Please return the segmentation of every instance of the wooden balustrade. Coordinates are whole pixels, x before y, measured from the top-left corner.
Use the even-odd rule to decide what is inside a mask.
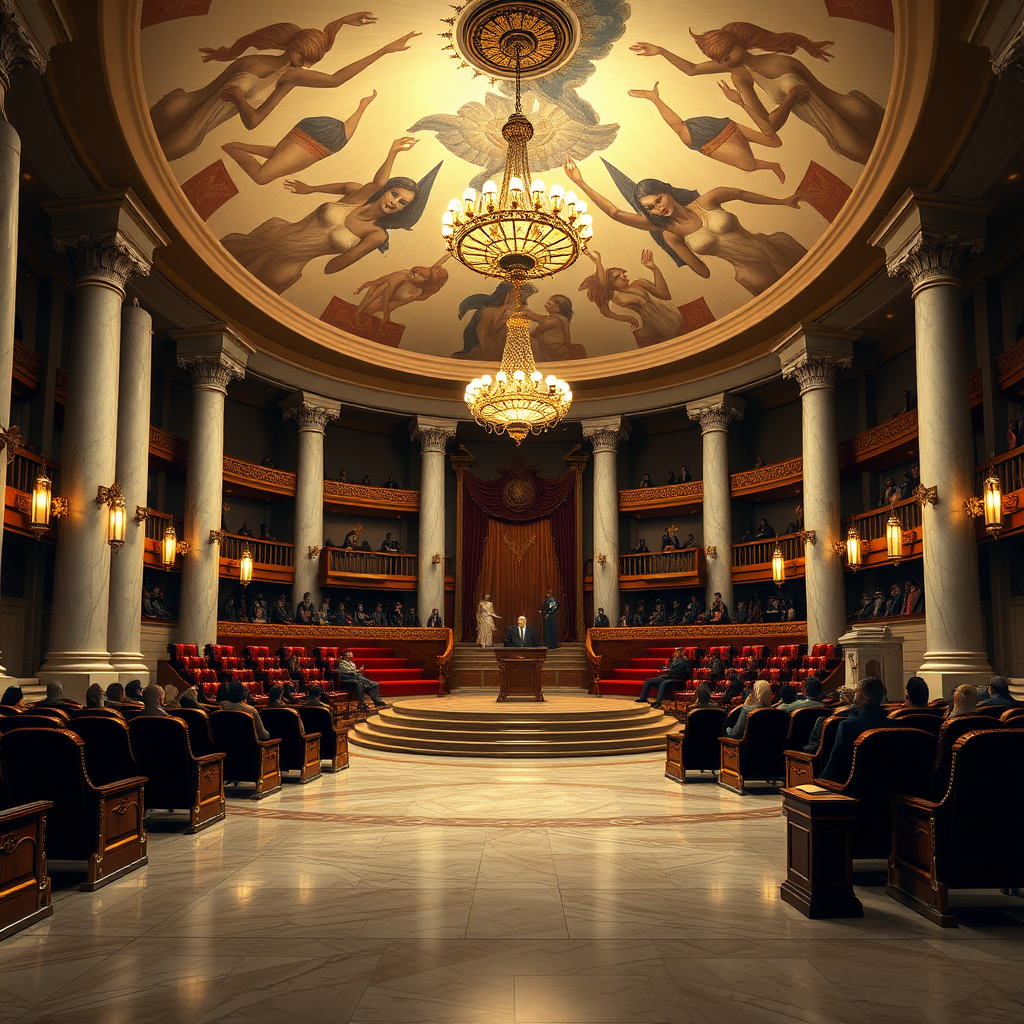
[[[850,525],[855,526],[861,539],[861,554],[863,567],[880,565],[888,562],[886,531],[888,520],[894,514],[900,522],[903,532],[903,560],[921,557],[923,550],[922,507],[916,498],[908,498],[892,504],[842,519],[841,539],[845,541]]]
[[[226,533],[222,533],[220,554],[222,562],[226,559],[237,564],[241,559],[243,553],[247,548],[251,553],[254,565],[254,576],[258,566],[294,569],[295,559],[295,544],[275,540],[261,539]]]
[[[787,578],[804,575],[804,542],[801,534],[785,534],[774,537],[732,544],[732,580],[736,583],[772,581],[772,558],[777,545],[781,549],[785,565]]]
[[[620,580],[624,577],[646,577],[667,575],[696,574],[698,567],[697,548],[659,552],[623,554],[619,556],[619,570]]]
[[[326,549],[327,559],[326,572],[330,575],[361,575],[418,578],[418,555],[400,552],[379,552],[334,548]]]
[[[51,494],[59,496],[60,468],[58,464],[20,448],[16,448],[13,461],[8,464],[6,482],[7,487],[29,494],[33,491],[37,475],[44,469],[51,480]]]
[[[976,468],[975,475],[975,490],[978,497],[982,495],[984,482],[993,471],[1000,481],[1001,489],[1004,495],[1016,491],[1024,489],[1024,447],[1019,447],[996,457],[982,466]]]
[[[179,541],[183,539],[183,521],[181,517],[176,517],[151,508],[147,508],[148,516],[144,524],[146,540],[154,542],[158,545],[162,543],[165,532],[168,525],[174,525],[176,534]]]
[[[995,363],[998,387],[1002,390],[1018,394],[1024,378],[1024,338],[1009,349],[997,356]]]

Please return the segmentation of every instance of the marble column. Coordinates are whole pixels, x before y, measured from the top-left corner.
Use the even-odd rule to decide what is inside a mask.
[[[734,608],[732,585],[732,557],[731,482],[728,453],[728,432],[731,422],[741,419],[747,403],[731,394],[722,393],[686,405],[688,418],[699,423],[702,433],[703,490],[703,530],[707,571],[706,603],[709,608],[716,593],[720,593],[731,614]]]
[[[782,365],[783,378],[796,380],[800,388],[802,416],[804,543],[808,644],[835,643],[846,631],[845,591],[842,556],[834,546],[842,541],[840,509],[840,486],[835,407],[835,381],[838,373],[852,364],[852,341],[857,335],[817,325],[798,325],[775,349]]]
[[[11,408],[15,326],[21,146],[20,137],[6,117],[6,101],[12,74],[26,66],[41,74],[45,72],[50,46],[69,37],[63,31],[62,19],[48,28],[45,9],[49,4],[40,3],[37,10],[17,11],[7,2],[0,5],[0,449],[4,460],[8,454],[6,447],[8,440],[14,445],[20,442],[20,435],[9,435]],[[28,23],[24,18],[30,12],[39,26]],[[0,552],[3,540],[3,522],[0,516]],[[0,677],[6,676],[6,670],[0,664]],[[0,461],[6,474],[6,462]]]
[[[220,547],[219,540],[222,519],[224,414],[228,383],[243,378],[249,355],[255,350],[225,324],[216,324],[194,330],[175,332],[178,365],[188,370],[193,382],[193,402],[185,499],[184,539],[190,546],[190,552],[183,558],[179,618],[179,642],[195,644],[201,652],[207,644],[216,642],[219,598]]]
[[[594,455],[593,530],[593,594],[594,614],[603,607],[612,625],[617,625],[620,611],[619,584],[619,504],[617,459],[618,445],[628,435],[628,423],[620,415],[582,420],[583,437],[591,443]]]
[[[433,608],[437,608],[446,626],[454,626],[446,619],[444,607],[445,499],[445,450],[448,441],[455,437],[457,421],[417,415],[414,435],[421,443],[421,460],[417,608],[420,621],[425,624]]]
[[[51,218],[55,249],[68,255],[77,270],[61,463],[60,496],[68,500],[69,512],[59,523],[49,649],[38,675],[41,683],[59,679],[68,694],[78,700],[93,681],[105,686],[117,679],[107,648],[111,549],[107,541],[107,507],[98,500],[98,489],[115,483],[121,311],[128,277],[148,274],[154,248],[168,241],[129,191],[68,199],[43,204]]]
[[[305,592],[309,592],[315,608],[319,608],[320,598],[318,583],[319,553],[323,543],[324,441],[325,426],[340,416],[340,403],[308,392],[297,392],[281,403],[284,418],[294,420],[299,430],[294,533],[295,553],[295,571],[292,594],[293,610],[301,601]]]
[[[889,276],[906,276],[911,282],[915,311],[918,429],[922,516],[926,643],[925,657],[918,674],[927,680],[934,696],[949,696],[959,683],[981,684],[992,674],[985,649],[981,616],[975,526],[964,505],[975,494],[973,437],[967,384],[961,271],[972,255],[982,251],[986,217],[995,204],[908,191],[872,238],[872,243],[884,248]]]
[[[152,318],[143,308],[127,305],[121,311],[120,369],[117,402],[116,478],[121,485],[129,517],[133,517],[136,507],[147,506],[152,338]],[[141,652],[141,612],[146,524],[141,520],[127,522],[124,546],[111,557],[109,609],[107,637],[111,663],[122,685],[136,678],[148,684],[149,674]]]

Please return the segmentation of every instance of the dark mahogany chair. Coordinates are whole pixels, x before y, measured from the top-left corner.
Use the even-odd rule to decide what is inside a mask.
[[[87,879],[80,889],[90,892],[146,864],[147,840],[143,826],[145,777],[132,777],[102,787],[92,783],[86,770],[84,741],[70,729],[17,729],[0,737],[0,755],[12,805],[45,800],[53,801],[53,810],[47,814],[46,853],[50,868],[65,867],[87,871]]]
[[[790,713],[790,724],[785,746],[785,750],[801,750],[808,743],[815,724],[819,719],[829,716],[831,710],[823,706],[821,707],[813,707],[799,708]]]
[[[802,749],[786,749],[784,753],[785,765],[785,784],[787,788],[812,782],[824,769],[832,750],[839,724],[843,721],[843,716],[832,714],[823,721],[820,743],[816,751],[808,753]],[[825,710],[832,713],[832,707]]]
[[[139,772],[147,778],[147,801],[151,809],[166,808],[169,813],[177,809],[188,810],[190,818],[186,834],[193,834],[225,819],[224,766],[225,754],[215,752],[196,757],[190,746],[188,725],[177,717],[142,716],[134,720],[129,727],[133,748],[137,753]]]
[[[899,716],[890,715],[889,718],[901,728],[910,728],[919,729],[928,732],[937,737],[944,723],[944,718],[940,715],[923,713],[921,714],[910,714]]]
[[[23,712],[12,706],[0,705],[0,718],[5,717],[15,717]]]
[[[999,719],[1006,709],[1004,706],[978,706],[974,714]]]
[[[13,730],[23,728],[67,728],[67,723],[53,716],[25,712],[16,717],[0,719],[0,735]]]
[[[281,790],[280,749],[281,741],[277,739],[261,740],[257,737],[255,723],[251,715],[244,711],[220,710],[210,716],[210,726],[215,749],[226,755],[224,769],[225,780],[230,783],[251,782],[256,786],[252,799],[259,800]]]
[[[960,737],[971,731],[998,729],[1004,727],[1002,722],[989,716],[971,715],[943,720],[938,737],[937,752],[933,767],[932,781],[929,793],[923,795],[939,801],[947,790],[952,767],[953,747]]]
[[[139,771],[131,745],[128,726],[124,720],[89,715],[76,717],[67,726],[85,741],[86,768],[93,784],[104,785],[126,778],[131,778],[145,773]]]
[[[209,720],[209,716],[206,711],[196,708],[174,708],[169,710],[172,716],[184,722],[188,726],[190,746],[194,756],[201,757],[215,752]]]
[[[857,799],[852,837],[852,855],[854,859],[888,858],[892,845],[892,800],[895,794],[921,796],[928,794],[937,743],[935,736],[925,730],[886,727],[868,730],[855,739],[850,773],[846,781],[841,783],[818,778],[816,784],[839,794]]]
[[[326,762],[323,771],[334,772],[348,768],[349,760],[347,730],[335,722],[331,711],[326,707],[300,706],[295,709],[302,719],[304,729],[308,732],[320,733],[320,746],[319,755],[321,762]]]
[[[0,812],[0,940],[52,915],[51,883],[47,873],[45,847],[45,815],[54,807],[51,801],[37,801]]]
[[[899,796],[893,801],[894,844],[886,893],[942,927],[954,927],[958,924],[948,905],[949,889],[1014,889],[1024,886],[1024,789],[1015,784],[1024,771],[1024,729],[1005,728],[974,730],[960,736],[954,744],[948,785],[938,801]]]
[[[723,708],[695,708],[687,714],[682,732],[666,736],[666,777],[684,784],[687,780],[686,771],[693,770],[718,772],[720,761],[719,740],[724,730],[726,714]]]
[[[914,715],[933,715],[941,717],[945,714],[946,709],[946,705],[936,706],[929,705],[922,706],[910,706],[900,705],[890,712],[889,717],[893,719],[902,718]]]
[[[280,769],[282,773],[286,771],[299,771],[299,784],[305,784],[321,776],[320,749],[320,733],[305,731],[303,721],[296,710],[289,708],[266,708],[261,711],[261,717],[271,737],[280,740]]]
[[[1005,723],[1016,722],[1020,720],[1024,720],[1024,707],[1019,707],[1017,708],[1011,708],[1003,712],[999,720]]]
[[[719,783],[742,795],[745,791],[745,783],[750,780],[778,781],[784,779],[785,769],[784,749],[790,723],[790,714],[777,708],[759,708],[748,713],[743,736],[739,738],[720,737],[720,766]]]
[[[112,718],[124,721],[124,717],[119,710],[111,706],[105,706],[101,708],[93,707],[83,707],[75,710],[71,715],[71,719],[75,719],[84,716]]]

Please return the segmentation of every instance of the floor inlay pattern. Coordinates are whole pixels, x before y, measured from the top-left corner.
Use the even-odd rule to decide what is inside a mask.
[[[53,918],[0,944],[0,1024],[372,1024],[633,1024],[812,1024],[981,1024],[1024,1021],[1024,927],[1010,915],[963,916],[960,929],[939,930],[885,896],[880,888],[858,887],[866,917],[856,921],[807,921],[777,897],[785,869],[785,826],[776,792],[738,796],[706,780],[682,787],[663,778],[663,762],[650,755],[553,761],[472,761],[358,752],[349,770],[301,787],[293,783],[258,805],[232,795],[225,823],[195,836],[151,830],[148,867],[91,894],[59,889]],[[995,894],[988,902],[1021,904]]]

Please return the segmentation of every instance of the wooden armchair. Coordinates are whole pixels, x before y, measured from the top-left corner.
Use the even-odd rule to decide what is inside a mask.
[[[783,779],[785,771],[784,749],[790,723],[790,714],[777,708],[761,708],[749,712],[741,739],[722,736],[720,740],[720,784],[740,794],[744,794],[746,781],[753,779],[774,782]]]
[[[320,749],[321,734],[314,732],[306,733],[302,719],[296,710],[289,708],[264,708],[260,714],[271,738],[280,739],[280,772],[298,770],[300,784],[306,784],[321,776]]]
[[[54,716],[35,713],[31,711],[27,711],[17,716],[0,719],[0,735],[15,729],[26,728],[66,728],[68,723]]]
[[[865,731],[855,740],[850,774],[845,782],[840,783],[818,778],[816,784],[844,796],[855,798],[858,802],[852,834],[852,858],[857,859],[880,859],[889,857],[892,845],[892,799],[897,793],[921,797],[928,793],[937,743],[933,735],[922,730],[905,728],[883,727]]]
[[[1024,729],[1005,728],[971,731],[959,737],[953,746],[951,773],[945,792],[939,801],[897,796],[893,802],[894,834],[893,850],[889,861],[887,894],[944,928],[958,925],[948,906],[949,889],[1009,889],[1024,886],[1024,791],[1016,782],[1024,771]]]
[[[787,748],[784,752],[785,770],[785,784],[787,788],[810,783],[823,771],[832,750],[839,724],[843,721],[843,717],[832,714],[823,722],[820,744],[815,752],[807,752],[800,748],[794,749]]]
[[[195,757],[202,757],[215,752],[210,726],[209,717],[206,711],[198,708],[175,708],[169,710],[172,716],[184,722],[188,728],[190,748]]]
[[[686,717],[683,732],[666,736],[666,777],[685,784],[687,770],[717,771],[719,767],[719,739],[723,734],[726,714],[722,708],[694,708]]]
[[[281,741],[277,739],[259,740],[256,733],[255,723],[251,715],[244,711],[220,710],[210,716],[210,726],[216,751],[226,754],[224,772],[227,782],[253,782],[255,786],[254,800],[259,800],[281,790],[280,749]]]
[[[917,714],[897,715],[893,714],[888,717],[895,722],[902,728],[911,728],[918,729],[928,732],[937,737],[944,721],[941,715],[922,713]]]
[[[1011,708],[1003,712],[999,719],[1004,723],[1017,722],[1024,719],[1024,707],[1020,707],[1016,708]]]
[[[304,730],[319,733],[320,737],[319,759],[328,763],[322,770],[330,772],[336,772],[349,767],[349,759],[347,729],[335,722],[331,710],[325,707],[305,706],[298,706],[296,710],[302,719]]]
[[[86,770],[95,785],[104,785],[126,778],[130,778],[145,773],[139,771],[131,745],[128,726],[123,719],[81,715],[75,717],[67,726],[85,741]]]
[[[137,753],[139,772],[147,777],[147,796],[150,808],[166,808],[170,813],[177,809],[188,809],[189,825],[185,834],[193,834],[225,819],[224,766],[225,754],[215,752],[196,757],[190,746],[188,725],[176,717],[140,716],[129,726],[133,748]]]
[[[42,728],[15,730],[0,737],[0,755],[11,801],[14,805],[42,800],[53,801],[53,808],[47,818],[46,854],[51,868],[58,866],[79,869],[84,861],[88,880],[80,886],[82,891],[93,891],[146,864],[147,839],[143,825],[145,777],[133,777],[102,786],[94,785],[87,774],[84,741],[75,733],[65,729]]]
[[[830,709],[823,707],[814,707],[798,708],[790,713],[790,719],[789,730],[786,741],[785,749],[802,751],[803,747],[808,743],[816,722],[821,718],[829,717]]]
[[[0,940],[52,915],[51,883],[47,873],[45,847],[45,816],[54,807],[51,801],[38,801],[0,811],[0,933]]]
[[[989,716],[969,715],[943,720],[938,736],[937,755],[934,763],[930,792],[924,795],[935,801],[941,800],[948,788],[952,767],[954,746],[960,737],[971,731],[999,729],[1003,727],[1002,722]]]

